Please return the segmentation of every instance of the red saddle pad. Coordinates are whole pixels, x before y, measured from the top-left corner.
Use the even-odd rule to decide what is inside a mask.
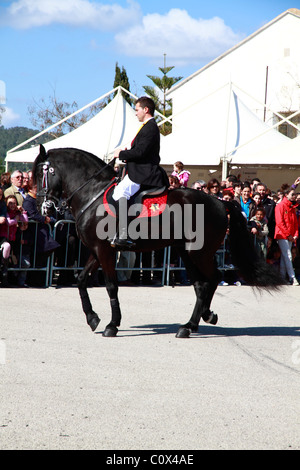
[[[158,216],[165,210],[166,206],[168,191],[166,190],[158,196],[151,196],[147,197],[147,195],[143,198],[142,203],[142,210],[137,218]],[[115,217],[115,213],[110,209],[110,205],[108,201],[108,195],[112,192],[113,188],[117,183],[113,183],[105,192],[103,198],[103,202],[105,209],[109,215]]]

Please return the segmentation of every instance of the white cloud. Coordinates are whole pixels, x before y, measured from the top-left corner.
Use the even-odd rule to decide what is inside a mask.
[[[26,29],[45,26],[55,23],[77,27],[95,28],[95,30],[116,32],[115,41],[117,51],[131,57],[138,57],[161,58],[165,52],[174,65],[184,65],[188,63],[198,63],[202,60],[210,60],[219,55],[243,39],[242,35],[233,31],[230,27],[225,24],[223,19],[216,17],[210,19],[192,18],[186,10],[174,8],[164,15],[156,13],[143,16],[137,0],[127,0],[126,8],[119,5],[117,0],[113,3],[107,0],[103,0],[104,4],[94,0],[14,0],[8,8],[1,8],[0,24],[20,29]],[[97,40],[91,43],[90,47],[97,48]]]
[[[88,0],[16,0],[8,7],[2,16],[1,23],[20,29],[26,29],[36,27],[46,26],[54,23],[58,23],[68,25],[94,28],[107,31],[112,30],[116,30],[133,21],[134,23],[140,19],[141,15],[139,5],[133,0],[128,0],[126,9],[116,3],[112,4],[103,4]]]
[[[182,63],[193,60],[206,59],[216,57],[237,43],[242,39],[242,35],[233,32],[231,28],[227,26],[221,18],[217,17],[210,19],[193,19],[185,10],[177,9],[171,9],[166,15],[154,14],[150,14],[145,16],[140,24],[136,25],[121,33],[116,35],[116,43],[118,48],[124,53],[131,56],[139,56],[156,58],[161,57],[164,53],[176,63]]]
[[[11,127],[17,124],[20,118],[20,115],[14,112],[11,108],[5,107],[4,108],[5,110],[3,114],[2,113],[2,118],[1,125],[3,125],[5,127]]]

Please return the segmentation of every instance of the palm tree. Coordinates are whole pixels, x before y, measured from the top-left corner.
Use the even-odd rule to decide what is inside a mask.
[[[163,116],[168,117],[172,115],[172,103],[170,99],[168,101],[166,98],[166,92],[176,83],[184,77],[168,77],[167,75],[175,66],[167,67],[166,64],[166,54],[164,54],[164,67],[159,67],[159,69],[163,75],[162,77],[150,75],[146,75],[153,82],[155,86],[143,86],[144,89],[148,96],[152,98],[156,106],[156,110],[160,112]],[[162,134],[167,135],[172,131],[172,127],[170,122],[166,121],[161,127]],[[162,118],[158,118],[158,121],[162,120]]]

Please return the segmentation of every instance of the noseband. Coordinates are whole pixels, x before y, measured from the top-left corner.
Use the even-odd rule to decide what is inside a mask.
[[[42,186],[43,192],[36,195],[39,197],[44,197],[44,199],[41,208],[42,215],[46,215],[49,209],[54,208],[59,214],[63,215],[66,210],[68,206],[68,199],[59,199],[52,195],[48,200],[49,187],[48,182],[49,175],[55,175],[55,170],[51,165],[49,161],[41,163],[37,166],[43,165],[43,171]]]
[[[109,165],[109,163],[107,164],[92,176],[74,191],[72,193],[68,198],[63,199],[59,199],[52,195],[51,198],[48,198],[49,187],[48,180],[50,175],[55,176],[55,170],[49,161],[38,164],[39,165],[43,165],[43,173],[42,184],[43,192],[36,195],[40,197],[44,196],[44,200],[41,207],[42,214],[45,215],[49,209],[54,208],[59,214],[63,215],[68,208],[70,208],[70,203],[74,195],[89,183],[96,177],[100,175]],[[109,185],[111,185],[112,181],[109,181],[108,185],[89,201],[79,213],[79,218],[85,211],[85,210],[103,194]],[[114,181],[118,179],[116,176],[113,180]]]

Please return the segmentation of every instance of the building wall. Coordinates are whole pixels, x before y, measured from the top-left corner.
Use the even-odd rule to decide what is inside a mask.
[[[285,13],[258,31],[205,68],[199,73],[193,76],[180,86],[176,87],[170,96],[173,101],[173,118],[174,122],[173,133],[178,125],[188,127],[187,113],[182,110],[188,110],[189,120],[197,119],[197,115],[201,110],[201,99],[231,81],[240,89],[246,92],[238,91],[243,102],[263,120],[264,116],[263,106],[265,99],[267,69],[268,70],[267,93],[267,105],[271,106],[273,110],[286,112],[298,110],[300,106],[300,56],[299,52],[300,36],[300,17],[290,13]],[[266,121],[273,125],[273,113],[267,113]],[[258,102],[248,96],[254,97]]]

